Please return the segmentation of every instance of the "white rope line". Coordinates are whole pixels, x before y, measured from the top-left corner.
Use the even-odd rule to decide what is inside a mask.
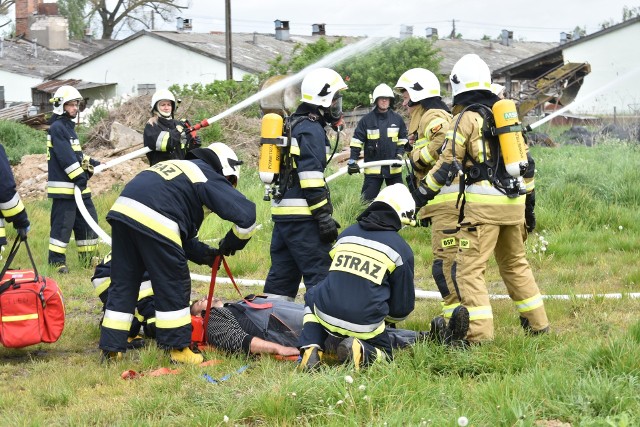
[[[640,293],[611,293],[607,294],[586,294],[564,295],[543,295],[543,299],[571,300],[572,299],[591,299],[595,298],[614,299],[619,299],[626,297],[632,299],[636,299],[640,298]],[[415,297],[421,299],[428,299],[441,300],[442,298],[439,292],[435,291],[427,291],[419,289],[415,289]],[[244,286],[264,286],[265,280],[234,278],[237,285]],[[199,274],[191,273],[191,280],[210,283],[211,277]],[[509,295],[494,294],[490,294],[489,297],[496,300],[510,299]],[[227,284],[232,284],[231,279],[222,277],[216,277],[216,283]],[[298,287],[302,289],[306,286],[301,283]]]

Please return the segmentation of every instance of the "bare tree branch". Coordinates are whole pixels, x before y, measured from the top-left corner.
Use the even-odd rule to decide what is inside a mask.
[[[90,10],[88,16],[98,16],[102,25],[102,39],[111,39],[116,31],[117,27],[129,20],[138,21],[149,27],[148,23],[144,23],[144,17],[137,15],[145,10],[152,10],[160,15],[161,18],[166,20],[174,13],[188,7],[180,4],[180,0],[118,0],[107,5],[107,0],[89,0],[89,4]]]

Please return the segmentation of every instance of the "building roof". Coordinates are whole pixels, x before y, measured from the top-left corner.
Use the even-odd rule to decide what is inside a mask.
[[[579,38],[563,44],[557,44],[556,46],[532,56],[522,58],[522,59],[493,70],[493,76],[499,76],[508,74],[515,79],[531,79],[541,75],[548,70],[564,63],[563,54],[562,52],[566,49],[602,36],[634,24],[640,23],[640,16],[636,17],[594,33]]]
[[[492,71],[509,65],[553,48],[560,43],[538,42],[527,42],[510,40],[508,46],[494,40],[476,40],[454,39],[439,39],[434,42],[434,46],[440,51],[439,54],[442,58],[440,65],[440,73],[444,75],[449,75],[455,63],[464,55],[474,53],[480,56],[487,64]]]
[[[36,78],[43,78],[61,69],[69,66],[79,60],[113,43],[111,40],[94,40],[89,42],[81,41],[69,41],[69,49],[63,50],[50,50],[42,46],[38,45],[34,48],[34,43],[23,39],[18,38],[16,39],[8,39],[3,41],[2,52],[0,59],[0,69],[12,73],[29,76]]]
[[[268,70],[271,62],[280,54],[286,62],[291,57],[295,48],[300,44],[304,45],[317,42],[322,36],[330,42],[340,39],[346,44],[357,42],[362,37],[332,36],[315,35],[311,36],[291,35],[287,41],[277,40],[273,34],[253,33],[233,33],[232,38],[233,60],[234,66],[250,73],[264,72]],[[440,73],[447,75],[457,60],[466,53],[478,53],[492,69],[500,68],[559,45],[555,43],[510,41],[510,45],[506,46],[494,41],[467,40],[461,39],[441,39],[434,42],[435,47],[439,49],[442,59]],[[219,61],[224,62],[226,57],[225,32],[198,33],[171,31],[150,31],[142,30],[122,40],[115,42],[107,48],[92,54],[49,75],[48,78],[54,78],[140,37],[145,36],[153,37]]]
[[[341,39],[348,44],[360,39],[355,37],[317,36],[291,36],[289,41],[276,40],[274,34],[246,33],[232,33],[232,57],[234,66],[249,73],[265,72],[270,68],[269,61],[273,61],[277,55],[282,55],[285,60],[289,59],[298,44],[307,44],[312,43],[324,37],[330,41]],[[115,42],[107,48],[97,52],[49,75],[48,78],[55,78],[81,65],[89,62],[125,44],[144,36],[152,37],[189,50],[222,62],[226,60],[226,52],[225,36],[224,32],[199,33],[168,31],[152,31],[142,30],[122,40]]]

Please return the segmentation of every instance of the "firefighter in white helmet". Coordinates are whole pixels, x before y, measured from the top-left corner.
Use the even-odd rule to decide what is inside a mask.
[[[395,88],[401,91],[407,105],[412,108],[410,130],[414,135],[413,148],[409,156],[412,168],[407,179],[412,190],[435,164],[441,152],[446,133],[450,127],[452,116],[448,106],[442,101],[440,82],[435,74],[423,68],[415,68],[407,71],[400,76]],[[442,303],[443,309],[442,314],[431,321],[431,333],[434,338],[441,339],[444,328],[454,309],[460,304],[455,291],[451,274],[451,268],[457,252],[457,241],[456,236],[458,217],[458,210],[456,206],[457,185],[444,190],[433,200],[419,210],[417,217],[420,225],[426,226],[431,225],[431,239],[433,256],[432,269],[432,276],[443,299]]]
[[[281,198],[272,200],[271,212],[274,225],[270,249],[271,265],[264,288],[265,293],[291,299],[295,298],[302,277],[308,289],[325,277],[331,262],[329,251],[338,234],[338,225],[332,216],[333,208],[324,176],[330,145],[324,128],[328,125],[337,128],[342,121],[342,100],[340,91],[348,88],[340,75],[330,68],[319,68],[307,73],[301,84],[301,103],[288,121],[291,131],[290,148],[283,158],[280,174],[283,185]]]
[[[375,199],[357,218],[357,222],[341,233],[331,252],[332,262],[327,277],[305,293],[305,314],[299,344],[302,353],[301,370],[315,369],[322,359],[325,340],[329,334],[344,338],[337,348],[338,359],[342,362],[353,361],[356,369],[383,360],[393,359],[391,343],[385,324],[394,324],[404,319],[413,311],[415,303],[414,276],[414,255],[412,249],[398,232],[405,225],[415,225],[415,203],[409,190],[402,184],[394,184],[381,190]],[[462,325],[462,329],[455,331],[457,338],[467,333],[464,328],[468,323],[466,319],[458,319],[450,325]]]
[[[484,276],[488,259],[494,254],[501,276],[520,315],[520,323],[528,334],[547,333],[549,325],[542,298],[525,255],[523,236],[532,225],[525,222],[525,208],[532,211],[533,181],[525,182],[522,178],[533,174],[533,159],[529,156],[528,170],[522,169],[523,176],[513,177],[505,171],[503,148],[490,132],[496,121],[492,112],[499,100],[491,90],[491,74],[487,64],[476,54],[467,54],[454,65],[450,75],[454,100],[454,125],[448,130],[441,157],[413,194],[418,206],[425,204],[453,182],[453,178],[462,172],[464,181],[460,186],[461,213],[458,236],[459,248],[453,268],[456,287],[462,305],[468,309],[470,318],[468,335],[460,344],[487,342],[494,338],[493,315]]]
[[[188,125],[184,122],[174,118],[178,103],[173,93],[167,89],[159,89],[153,95],[151,101],[151,117],[145,126],[143,134],[144,145],[151,150],[147,155],[149,162],[152,166],[161,161],[175,159],[180,160],[184,159],[187,152],[192,149],[200,147],[201,143],[200,139],[197,135],[189,133],[184,133]]]
[[[348,174],[361,173],[357,161],[364,150],[364,162],[370,162],[384,160],[398,160],[398,164],[387,166],[364,167],[364,180],[361,192],[361,196],[364,201],[369,202],[375,198],[384,183],[388,186],[402,182],[402,168],[401,161],[404,151],[404,146],[408,142],[406,126],[401,116],[393,110],[393,106],[395,98],[392,89],[386,84],[382,83],[375,88],[372,95],[374,106],[373,110],[360,119],[354,132],[350,145],[350,158],[348,162]]]
[[[206,148],[197,148],[188,153],[188,160],[170,160],[159,163],[141,172],[127,184],[107,215],[112,231],[111,281],[102,326],[99,346],[105,359],[118,359],[127,347],[127,336],[130,330],[143,276],[147,271],[154,295],[156,338],[158,346],[168,350],[172,361],[176,362],[198,364],[204,359],[195,349],[188,348],[191,342],[191,322],[189,306],[191,287],[188,260],[204,265],[212,265],[217,254],[230,255],[244,248],[255,231],[256,206],[236,189],[240,162],[232,149],[221,143],[214,143]],[[213,248],[199,241],[196,236],[208,212],[215,212],[220,218],[234,223],[217,248]]]
[[[87,182],[92,176],[94,166],[100,165],[100,162],[83,153],[75,128],[78,111],[84,108],[84,99],[75,87],[64,85],[57,89],[50,101],[53,105],[53,113],[50,119],[47,144],[48,178],[47,189],[48,197],[53,199],[51,211],[51,225],[48,261],[58,272],[64,274],[69,272],[66,262],[66,251],[73,231],[80,260],[87,266],[97,249],[98,240],[96,234],[90,227],[79,212],[74,199],[74,186],[80,187],[85,208],[97,223],[97,214],[91,198],[91,191]]]

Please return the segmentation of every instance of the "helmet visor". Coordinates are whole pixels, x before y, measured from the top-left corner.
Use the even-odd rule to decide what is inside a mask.
[[[343,113],[342,108],[342,96],[338,91],[334,97],[331,104],[329,108],[329,113],[332,123],[337,121],[341,118]]]

